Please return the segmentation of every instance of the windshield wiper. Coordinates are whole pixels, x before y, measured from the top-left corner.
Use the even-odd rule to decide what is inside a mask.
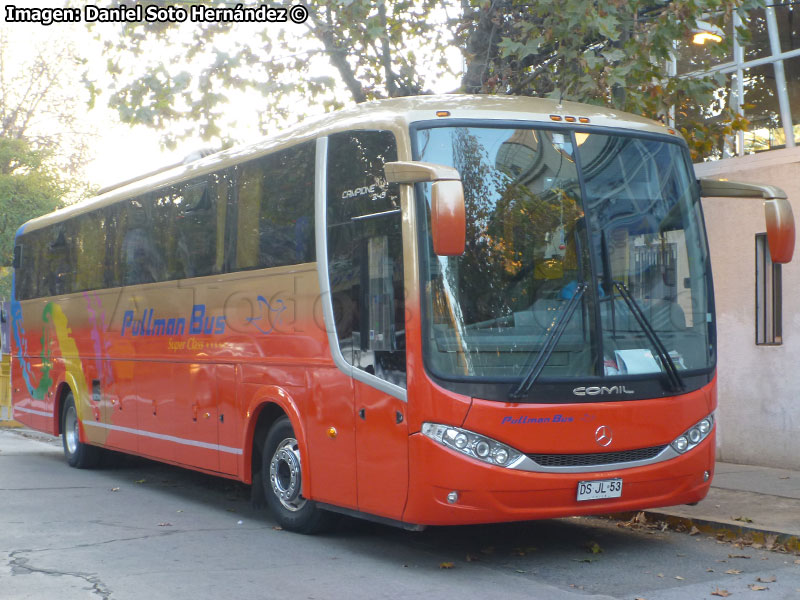
[[[536,358],[529,368],[519,384],[509,395],[509,399],[518,399],[526,396],[545,366],[567,326],[587,287],[587,284],[579,283],[569,300],[555,319],[546,335],[543,346]]]
[[[663,366],[671,387],[673,391],[681,391],[685,387],[681,377],[672,359],[663,343],[647,319],[638,303],[631,295],[624,283],[617,281],[613,281],[613,284],[619,292],[621,296],[628,306],[637,322],[648,337],[654,346]]]

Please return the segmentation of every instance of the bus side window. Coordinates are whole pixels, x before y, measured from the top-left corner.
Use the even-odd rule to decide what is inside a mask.
[[[385,182],[383,167],[385,162],[397,160],[396,140],[389,131],[357,131],[329,136],[327,187],[327,218],[329,274],[335,322],[341,351],[345,359],[356,367],[402,387],[406,385],[404,285],[400,202],[398,185]]]
[[[126,202],[124,235],[121,248],[122,260],[124,267],[123,285],[132,285],[146,283],[151,283],[163,280],[163,266],[162,259],[164,255],[155,244],[152,231],[160,231],[157,224],[152,222],[149,215],[153,209],[153,201],[145,196]]]
[[[184,269],[186,277],[199,277],[220,273],[214,269],[217,264],[217,240],[220,235],[224,236],[224,227],[220,230],[217,226],[219,217],[216,208],[218,202],[216,185],[212,185],[208,178],[189,182],[182,189],[181,201],[178,205],[177,226],[177,242],[175,250],[179,257]]]
[[[313,217],[314,203],[314,143],[305,143],[287,149],[278,151],[242,165],[239,170],[237,190],[237,233],[235,270],[254,268],[265,268],[313,262],[315,257]]]
[[[105,272],[103,260],[106,254],[106,236],[114,233],[104,221],[108,210],[90,212],[80,216],[70,223],[71,235],[73,250],[73,265],[75,270],[70,292],[78,292],[105,288]]]

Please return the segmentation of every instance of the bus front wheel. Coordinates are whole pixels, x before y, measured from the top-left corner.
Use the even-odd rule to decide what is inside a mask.
[[[80,442],[79,429],[79,422],[73,394],[70,392],[66,397],[64,403],[61,422],[63,449],[68,464],[73,468],[86,469],[96,466],[99,460],[99,449],[84,443]]]
[[[282,417],[275,422],[269,431],[263,446],[262,463],[262,481],[267,504],[276,520],[284,529],[301,533],[315,533],[324,527],[329,513],[317,507],[316,503],[302,496],[302,485],[303,473],[298,444],[288,417]]]

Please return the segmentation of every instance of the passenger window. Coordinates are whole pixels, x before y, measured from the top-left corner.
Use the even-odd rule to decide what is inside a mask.
[[[130,285],[151,283],[163,280],[164,269],[163,258],[165,254],[156,242],[154,235],[157,231],[160,238],[167,233],[158,229],[161,223],[151,218],[151,214],[154,210],[154,204],[152,200],[146,197],[130,200],[126,205],[123,217],[125,234],[122,239],[121,250],[123,269],[123,285]]]
[[[307,143],[286,150],[280,151],[242,165],[239,170],[237,193],[237,233],[235,270],[276,267],[315,261],[315,252],[313,219],[314,203],[314,143]]]
[[[341,352],[347,361],[360,369],[402,387],[406,386],[404,283],[401,225],[402,221],[398,185],[386,183],[383,170],[385,162],[398,160],[394,135],[386,131],[361,131],[336,134],[329,137],[327,181],[327,225],[329,273],[335,323]]]
[[[175,252],[178,256],[178,262],[182,267],[184,277],[199,277],[220,273],[217,269],[218,237],[224,238],[224,224],[222,230],[218,226],[219,215],[216,211],[218,185],[211,177],[200,181],[195,181],[185,185],[180,197],[176,198],[177,210],[177,219]]]
[[[105,237],[108,232],[105,226],[104,212],[94,211],[78,217],[67,224],[71,232],[71,239],[74,251],[75,273],[70,292],[77,292],[104,288],[104,267],[103,263],[106,252]]]

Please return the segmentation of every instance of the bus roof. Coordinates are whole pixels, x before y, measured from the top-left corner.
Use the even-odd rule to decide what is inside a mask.
[[[369,102],[315,117],[257,142],[228,149],[194,161],[146,174],[117,186],[111,186],[107,192],[29,221],[19,231],[34,230],[146,192],[159,187],[177,183],[264,155],[280,148],[340,131],[379,128],[397,131],[406,130],[411,123],[427,121],[465,120],[488,121],[523,121],[549,123],[571,117],[569,123],[579,127],[611,127],[641,132],[677,135],[659,123],[637,115],[614,110],[601,106],[548,99],[526,97],[452,94],[396,98]],[[411,160],[410,156],[399,156],[401,160]]]

